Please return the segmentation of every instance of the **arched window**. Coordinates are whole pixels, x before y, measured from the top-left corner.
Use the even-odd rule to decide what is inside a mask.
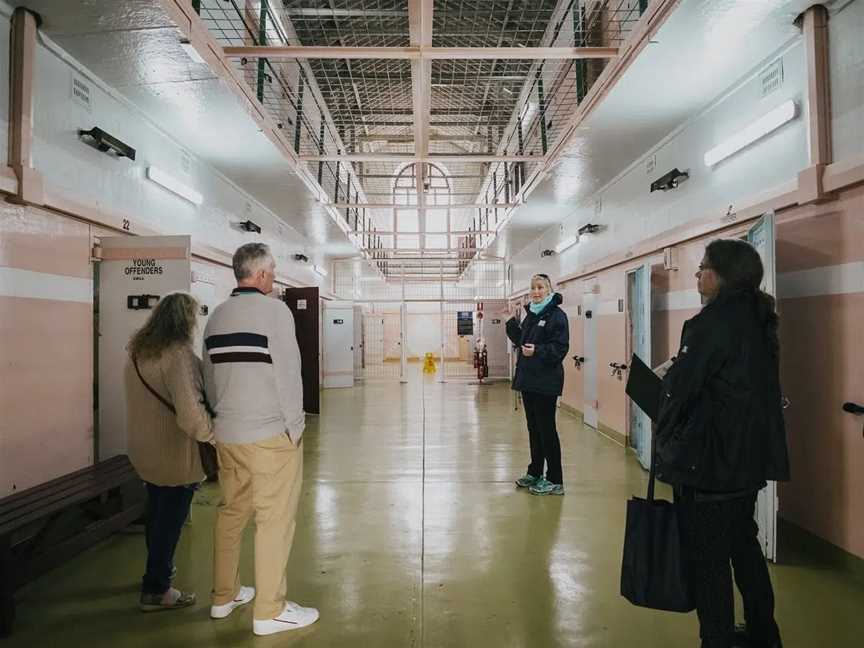
[[[424,202],[427,209],[423,212],[413,209],[393,209],[394,249],[408,251],[445,250],[455,245],[448,234],[451,229],[451,218],[449,206],[451,202],[451,186],[446,170],[437,164],[426,163],[424,175]],[[418,200],[416,165],[411,163],[404,166],[397,174],[393,183],[393,204],[401,206],[417,206]]]

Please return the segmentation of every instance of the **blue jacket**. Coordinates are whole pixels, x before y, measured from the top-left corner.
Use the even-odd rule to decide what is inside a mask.
[[[551,302],[539,315],[534,315],[526,305],[526,314],[521,323],[514,317],[506,323],[507,334],[512,343],[517,347],[518,355],[517,365],[512,387],[516,391],[558,396],[562,394],[564,379],[563,362],[569,350],[569,325],[567,316],[559,306],[563,301],[561,294],[555,293]],[[527,343],[536,345],[534,355],[530,357],[523,357],[520,346]]]

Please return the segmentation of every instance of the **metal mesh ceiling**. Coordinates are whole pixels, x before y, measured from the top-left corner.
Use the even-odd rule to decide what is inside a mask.
[[[443,160],[436,164],[447,177],[452,204],[511,203],[532,173],[541,169],[544,158],[567,135],[570,118],[607,63],[601,59],[449,59],[430,61],[428,152],[433,155],[504,155],[537,156],[537,162]],[[302,156],[414,154],[415,117],[412,66],[408,59],[269,59],[234,56],[233,63]],[[649,0],[434,0],[431,46],[456,48],[613,47],[623,44]],[[328,47],[381,47],[402,48],[410,46],[408,0],[201,0],[200,15],[222,46],[281,45]],[[370,234],[400,229],[393,210],[352,208],[356,204],[393,204],[396,177],[405,170],[407,160],[306,161],[309,171],[333,203],[350,203],[343,216],[357,235],[355,242],[374,260],[397,255],[399,236]],[[446,236],[451,257],[461,264],[494,239],[491,234],[506,218],[507,209],[451,209],[448,219],[450,231],[474,230],[478,234]],[[440,256],[440,238],[430,237],[433,253]],[[418,235],[418,245],[428,240]]]

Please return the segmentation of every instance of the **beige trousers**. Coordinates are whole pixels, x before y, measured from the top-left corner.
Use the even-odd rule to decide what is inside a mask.
[[[295,446],[286,434],[253,444],[217,444],[219,464],[219,478],[223,499],[218,510],[215,528],[213,605],[222,605],[232,601],[240,591],[239,564],[243,532],[253,512],[255,516],[255,577],[256,595],[253,613],[255,619],[262,620],[275,618],[284,610],[286,591],[286,570],[295,531],[295,520],[302,484],[303,461],[302,440],[299,446]]]

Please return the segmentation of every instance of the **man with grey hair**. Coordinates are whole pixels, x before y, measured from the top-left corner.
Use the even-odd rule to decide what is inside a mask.
[[[249,243],[238,248],[232,260],[237,286],[230,298],[213,310],[204,333],[204,376],[207,398],[215,413],[214,427],[223,500],[217,512],[214,548],[214,585],[211,618],[226,618],[233,610],[255,599],[253,631],[257,635],[266,635],[307,626],[318,620],[318,611],[286,600],[286,569],[295,531],[295,519],[302,484],[304,415],[300,357],[292,313],[284,303],[270,297],[275,279],[275,262],[269,248],[263,243]],[[255,578],[257,590],[240,584],[239,563],[243,532],[253,512],[255,516]]]

